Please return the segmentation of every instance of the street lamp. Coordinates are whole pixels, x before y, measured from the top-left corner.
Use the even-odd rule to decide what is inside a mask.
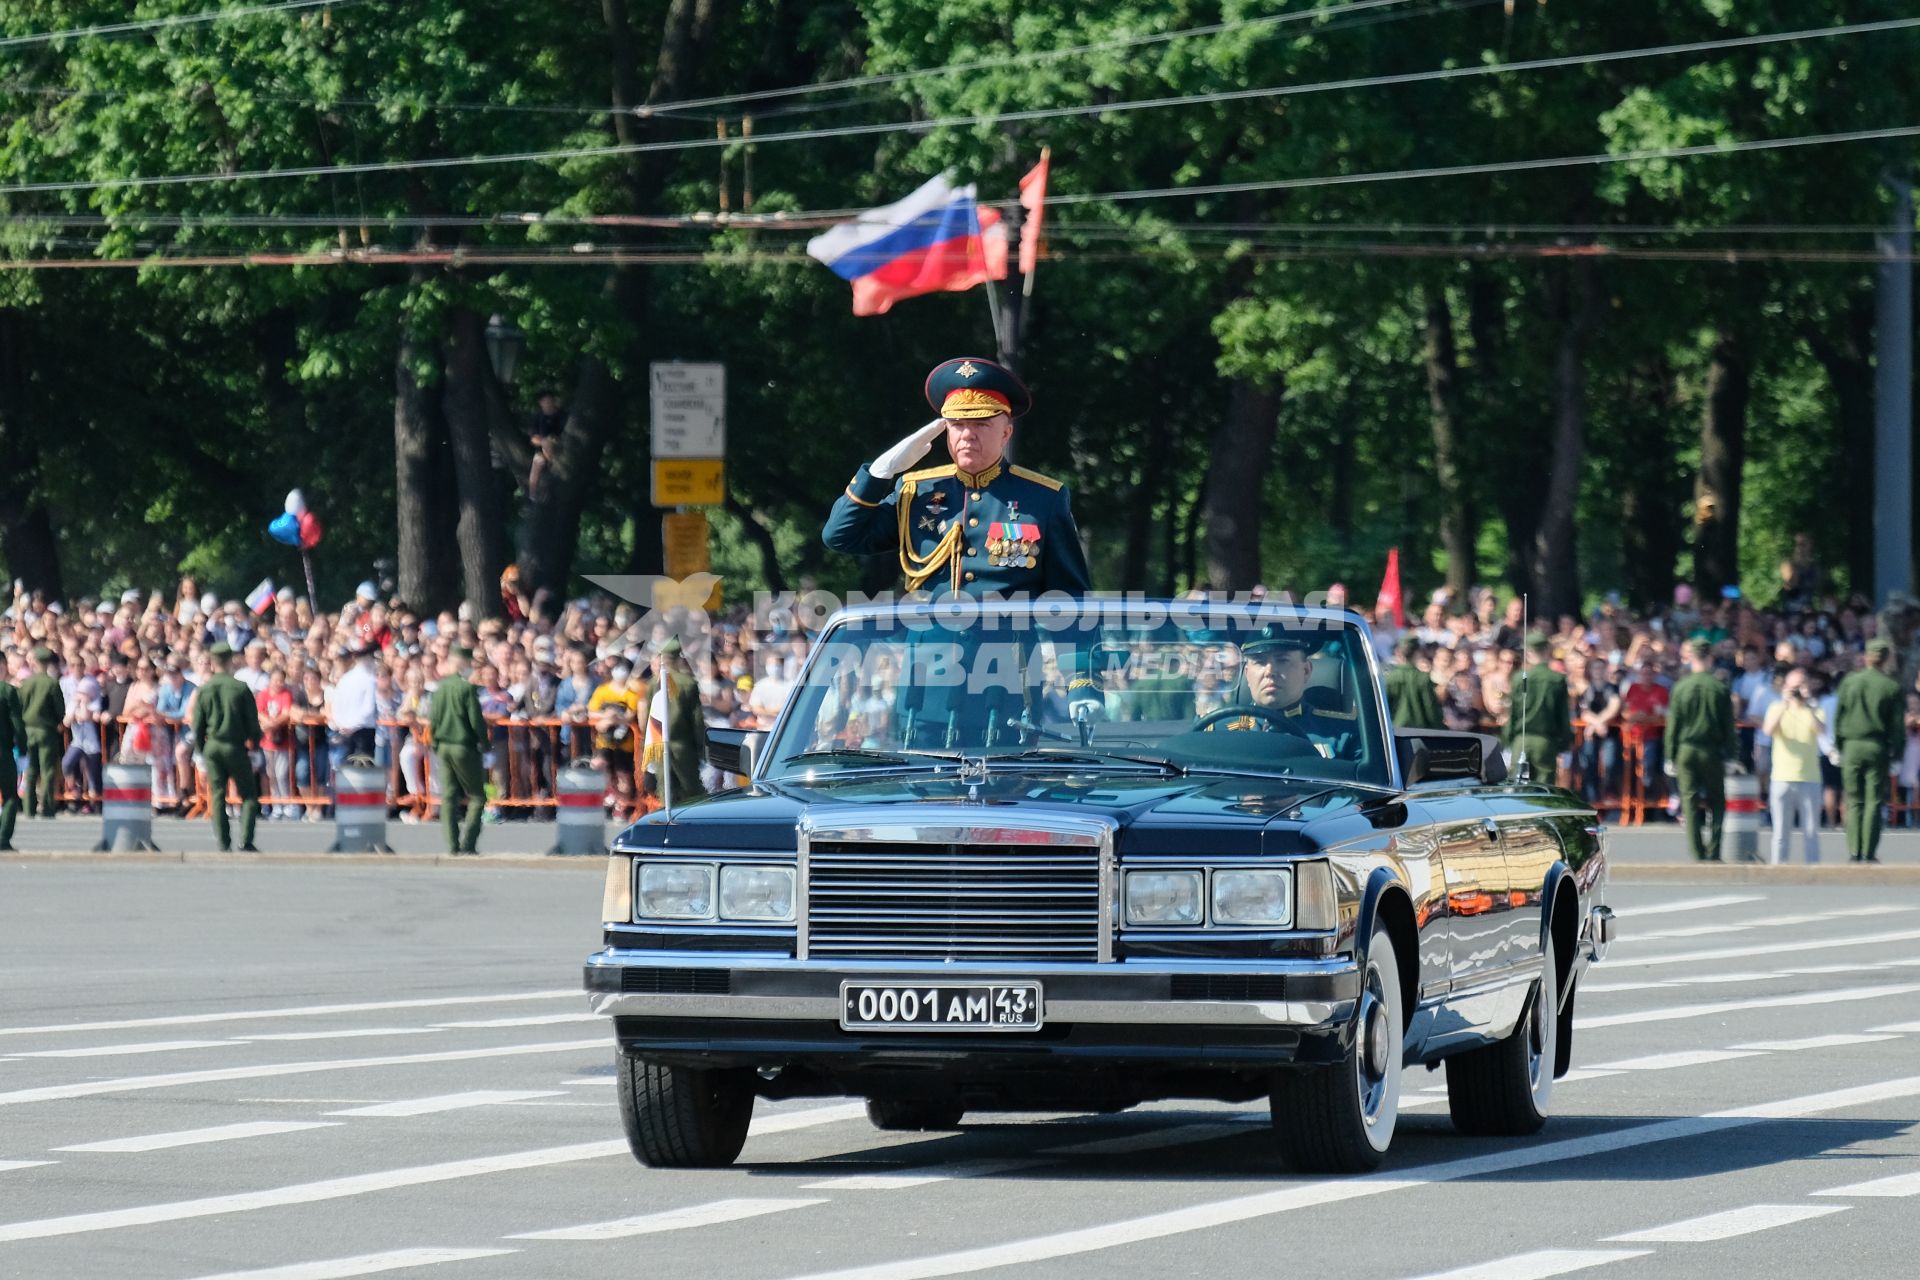
[[[503,386],[511,387],[515,382],[519,360],[525,345],[525,333],[501,315],[493,314],[485,328],[485,338],[489,361],[496,377]]]

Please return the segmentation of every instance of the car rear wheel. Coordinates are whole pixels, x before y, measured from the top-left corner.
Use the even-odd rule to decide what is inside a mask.
[[[965,1113],[962,1104],[906,1099],[869,1099],[866,1103],[867,1116],[875,1127],[884,1131],[920,1131],[953,1129],[958,1127]]]
[[[1300,1172],[1363,1173],[1378,1167],[1392,1140],[1400,1102],[1404,1023],[1404,1002],[1395,948],[1385,929],[1375,929],[1368,949],[1353,1042],[1339,1065],[1282,1074],[1276,1079],[1270,1100],[1272,1122],[1283,1158]]]
[[[624,1130],[633,1154],[645,1166],[661,1168],[710,1168],[732,1165],[744,1145],[755,1101],[750,1070],[709,1070],[652,1063],[625,1053],[618,1053],[619,1107]]]
[[[1543,973],[1514,1032],[1501,1041],[1446,1059],[1446,1071],[1450,1113],[1456,1128],[1464,1134],[1496,1136],[1522,1136],[1540,1131],[1549,1113],[1555,1073],[1559,1059],[1558,1040],[1561,1018],[1555,997],[1557,967],[1550,932],[1543,946]]]

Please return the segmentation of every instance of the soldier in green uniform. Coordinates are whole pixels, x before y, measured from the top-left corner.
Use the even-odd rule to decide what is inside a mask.
[[[1897,659],[1892,644],[1878,636],[1866,645],[1866,662],[1862,669],[1849,673],[1838,686],[1834,735],[1841,754],[1846,839],[1850,860],[1875,862],[1882,825],[1882,806],[1887,797],[1889,765],[1904,744],[1904,700],[1900,686],[1886,671]]]
[[[1417,666],[1414,660],[1422,645],[1417,637],[1405,634],[1395,645],[1396,664],[1388,669],[1382,680],[1394,728],[1445,729],[1445,722],[1430,674]]]
[[[664,749],[670,766],[671,800],[676,804],[707,794],[700,770],[706,755],[707,739],[704,710],[700,701],[698,683],[684,657],[682,644],[677,636],[665,639],[657,655],[655,689],[650,701],[648,734],[650,739],[645,751],[647,784],[659,795],[660,760]],[[661,741],[662,726],[669,730]]]
[[[477,837],[484,817],[485,804],[482,750],[490,735],[476,691],[465,677],[472,655],[468,648],[454,647],[430,700],[429,723],[438,768],[442,822],[450,854],[477,854]],[[463,799],[466,806],[465,823],[461,823],[459,810]]]
[[[1553,782],[1558,757],[1573,746],[1572,713],[1566,677],[1549,665],[1550,641],[1545,634],[1536,630],[1525,635],[1523,669],[1515,678],[1510,700],[1508,719],[1501,732],[1515,768],[1523,760],[1528,763],[1533,779]]]
[[[26,743],[26,733],[19,691],[9,682],[0,676],[0,852],[13,850],[12,839],[20,806],[18,794],[19,782],[15,760],[16,753],[23,749]]]
[[[54,817],[57,813],[57,789],[61,775],[60,765],[62,750],[61,728],[66,714],[66,704],[57,678],[53,673],[56,660],[52,649],[41,646],[32,651],[37,670],[20,687],[27,756],[27,813],[30,818],[36,816]]]
[[[1666,760],[1676,779],[1689,845],[1697,860],[1721,861],[1722,832],[1725,810],[1725,771],[1738,752],[1734,712],[1728,687],[1711,673],[1710,646],[1704,639],[1691,639],[1682,648],[1691,673],[1679,681],[1671,691],[1664,742]]]
[[[230,830],[226,799],[230,779],[241,797],[241,852],[258,852],[253,842],[259,807],[257,780],[249,752],[263,739],[254,693],[226,670],[233,649],[225,642],[217,642],[207,650],[213,674],[194,696],[191,731],[202,753],[212,822],[220,852],[231,851]]]

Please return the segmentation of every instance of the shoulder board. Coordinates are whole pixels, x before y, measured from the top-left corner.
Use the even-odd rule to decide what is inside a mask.
[[[1341,710],[1329,708],[1316,708],[1315,713],[1318,717],[1346,720],[1357,720],[1357,710]]]
[[[957,466],[950,464],[925,469],[908,473],[901,477],[902,481],[913,482],[935,479],[947,478],[953,476]]]
[[[1039,484],[1051,490],[1057,491],[1063,489],[1063,482],[1018,465],[1009,467],[1010,474],[1017,477]]]

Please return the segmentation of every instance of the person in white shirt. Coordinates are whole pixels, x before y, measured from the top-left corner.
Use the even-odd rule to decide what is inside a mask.
[[[1785,861],[1789,827],[1796,818],[1801,825],[1806,863],[1819,862],[1819,822],[1821,803],[1821,738],[1828,732],[1827,723],[1816,703],[1809,696],[1807,671],[1797,668],[1785,678],[1781,696],[1766,710],[1762,728],[1772,742],[1772,773],[1769,791],[1772,826],[1770,861],[1776,865]]]
[[[330,725],[347,758],[364,756],[370,759],[375,756],[378,721],[378,692],[374,650],[362,642],[352,648],[352,665],[335,686],[330,703],[332,716]]]

